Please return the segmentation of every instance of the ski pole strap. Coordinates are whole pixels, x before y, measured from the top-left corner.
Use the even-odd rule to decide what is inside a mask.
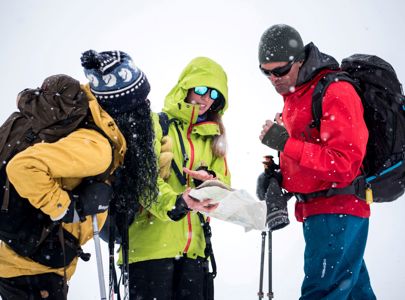
[[[213,278],[215,278],[217,274],[217,270],[216,263],[213,251],[212,246],[211,240],[212,234],[211,228],[208,221],[205,220],[203,215],[199,212],[197,212],[197,214],[199,218],[202,225],[205,239],[206,243],[206,247],[204,251],[205,257],[206,259],[210,258],[210,260],[212,268],[212,273]]]

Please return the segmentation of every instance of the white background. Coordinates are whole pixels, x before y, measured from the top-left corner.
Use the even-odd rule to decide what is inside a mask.
[[[152,87],[150,97],[154,111],[160,111],[165,96],[176,82],[183,67],[195,56],[208,56],[220,63],[228,74],[230,106],[224,119],[228,134],[229,150],[228,160],[235,188],[244,188],[254,195],[256,178],[261,171],[261,157],[265,154],[276,154],[260,144],[258,137],[264,119],[272,119],[282,106],[281,97],[276,94],[269,82],[258,70],[257,47],[262,31],[276,23],[290,24],[300,32],[305,43],[312,41],[323,51],[332,55],[339,60],[355,52],[377,54],[393,64],[401,81],[405,82],[404,36],[405,24],[405,3],[400,0],[351,0],[329,1],[321,0],[293,1],[251,0],[207,1],[179,0],[87,1],[29,0],[12,1],[0,0],[0,59],[1,123],[15,108],[15,98],[20,89],[38,87],[46,76],[64,73],[86,82],[80,63],[80,54],[90,48],[98,51],[118,49],[129,53],[135,62],[147,75]],[[403,291],[405,284],[405,217],[405,198],[392,203],[373,205],[368,244],[365,257],[377,299],[404,300]],[[213,244],[218,266],[218,276],[216,280],[216,299],[257,299],[261,236],[258,231],[245,233],[241,227],[214,220],[212,224],[214,236]],[[300,287],[303,276],[303,252],[304,246],[300,223],[293,218],[293,201],[289,202],[291,225],[273,234],[273,289],[276,299],[297,299],[300,294]],[[99,299],[99,291],[95,255],[89,263],[80,262],[76,273],[70,283],[69,299]],[[103,243],[104,262],[107,263],[107,244]],[[93,242],[89,241],[85,248],[93,253]],[[104,271],[108,276],[108,268],[106,263]]]

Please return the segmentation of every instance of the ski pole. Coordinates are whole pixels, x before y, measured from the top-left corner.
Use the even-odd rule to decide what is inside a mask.
[[[116,230],[115,223],[116,225],[116,220],[115,205],[111,205],[108,212],[109,216],[109,240],[108,244],[109,248],[109,299],[114,299],[114,294],[118,295],[117,296],[117,300],[121,300],[119,288],[119,283],[117,277],[115,266],[114,250],[115,246]],[[106,226],[107,224],[103,225]]]
[[[258,297],[259,295],[259,300],[264,298],[263,287],[263,280],[264,268],[265,250],[265,243],[266,233],[264,230],[261,234],[262,238],[261,250],[261,254],[260,271],[260,275],[259,288]]]
[[[98,227],[97,216],[95,215],[92,216],[93,226],[93,237],[94,239],[96,256],[98,273],[99,280],[100,294],[101,300],[106,300],[105,280],[104,279],[103,265],[102,258],[100,242],[99,233],[99,229]]]
[[[125,212],[122,217],[123,221],[122,240],[121,248],[122,250],[122,263],[123,261],[122,270],[122,277],[124,289],[124,300],[128,300],[130,295],[129,294],[129,243],[128,226],[129,228],[128,219],[128,214],[129,213]]]
[[[268,277],[269,283],[269,287],[268,298],[273,300],[274,296],[272,288],[272,233],[271,229],[269,229],[268,238],[268,263],[269,273]]]

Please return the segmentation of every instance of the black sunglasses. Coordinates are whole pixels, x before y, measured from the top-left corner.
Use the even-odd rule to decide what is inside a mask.
[[[263,74],[268,77],[269,76],[273,75],[276,77],[282,77],[288,74],[290,71],[292,67],[292,66],[295,62],[295,60],[291,60],[287,65],[280,67],[275,68],[271,70],[269,70],[265,69],[260,66],[259,67]]]

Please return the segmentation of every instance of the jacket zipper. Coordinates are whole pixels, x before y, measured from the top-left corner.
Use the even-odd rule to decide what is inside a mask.
[[[193,125],[192,122],[194,118],[195,108],[193,107],[190,123],[188,124],[190,124],[187,130],[187,139],[189,143],[190,148],[189,169],[192,169],[193,164],[194,160],[194,146],[191,140],[191,133]],[[185,247],[183,251],[183,254],[187,254],[189,248],[191,243],[192,237],[192,229],[191,216],[191,212],[188,212],[187,216],[188,228],[188,236],[187,241]],[[191,176],[187,175],[187,187],[191,186],[190,185],[190,177]]]

